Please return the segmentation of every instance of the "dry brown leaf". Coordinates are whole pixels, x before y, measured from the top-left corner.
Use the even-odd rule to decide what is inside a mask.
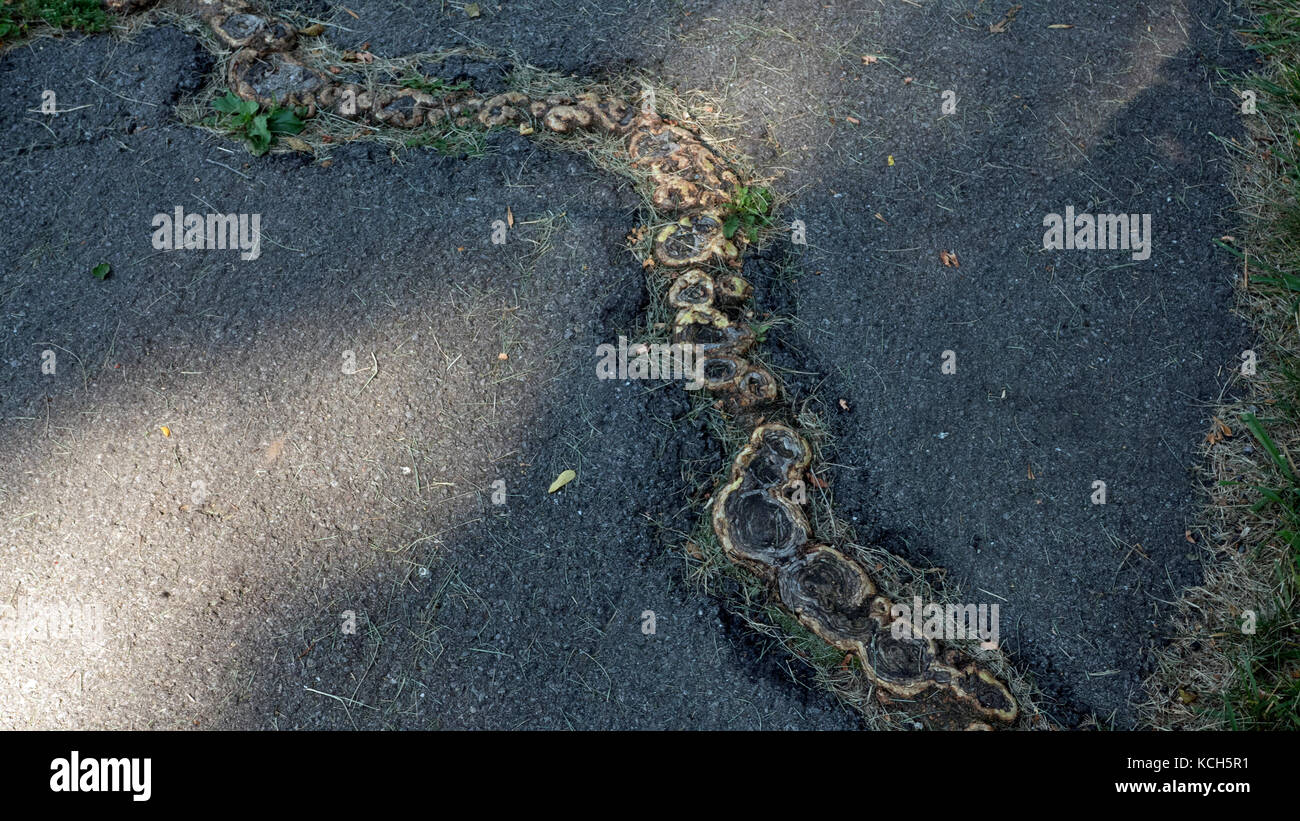
[[[263,462],[264,465],[270,465],[281,455],[285,441],[285,437],[280,437],[273,441],[264,453]]]
[[[1015,18],[1018,12],[1021,10],[1022,6],[1018,4],[1008,9],[1002,20],[989,26],[990,33],[1004,33]]]

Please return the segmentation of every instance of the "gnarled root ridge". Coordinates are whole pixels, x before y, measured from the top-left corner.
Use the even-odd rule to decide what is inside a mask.
[[[748,444],[734,458],[729,481],[713,497],[712,524],[726,556],[774,584],[780,601],[801,623],[833,647],[854,655],[884,702],[911,702],[931,727],[985,729],[1013,724],[1019,715],[1018,705],[1006,686],[992,674],[973,663],[964,663],[956,650],[943,651],[935,640],[918,635],[910,620],[893,616],[893,602],[881,593],[861,564],[833,547],[811,541],[809,525],[800,506],[791,499],[799,494],[810,459],[809,446],[798,433],[783,424],[769,423],[755,427]]]
[[[484,98],[471,90],[440,89],[437,95],[411,88],[374,88],[346,82],[313,67],[296,52],[299,34],[291,24],[259,13],[243,0],[181,0],[182,10],[197,14],[232,51],[226,82],[237,96],[266,105],[305,107],[308,114],[325,110],[347,119],[402,128],[518,125],[523,134],[597,132],[620,138],[632,167],[644,173],[653,207],[671,218],[653,236],[653,260],[667,270],[667,302],[678,311],[671,329],[673,342],[693,345],[703,386],[730,417],[752,430],[749,441],[734,458],[729,478],[712,498],[712,526],[726,556],[766,581],[776,600],[826,643],[856,658],[883,703],[897,706],[932,728],[990,729],[1015,723],[1020,709],[1005,684],[989,671],[917,633],[909,621],[892,616],[893,607],[858,561],[815,539],[803,508],[803,483],[813,457],[808,442],[790,426],[763,420],[781,415],[781,386],[773,373],[746,357],[756,337],[743,318],[754,289],[733,270],[739,267],[745,238],[724,232],[728,209],[741,180],[695,133],[621,99],[588,93],[534,99],[515,91]],[[148,7],[154,0],[104,0],[111,11],[132,12]]]

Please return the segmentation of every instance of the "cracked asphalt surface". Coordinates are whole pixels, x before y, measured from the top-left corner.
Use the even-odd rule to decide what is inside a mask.
[[[639,200],[620,180],[511,134],[492,135],[487,157],[467,160],[356,143],[334,150],[329,167],[292,154],[251,158],[237,144],[180,124],[172,107],[201,87],[212,60],[191,35],[165,24],[130,37],[39,38],[0,55],[0,261],[0,599],[42,613],[62,603],[100,608],[104,627],[61,638],[0,634],[0,725],[9,728],[859,728],[861,721],[683,580],[684,563],[666,538],[693,525],[684,475],[727,458],[686,413],[681,390],[594,379],[594,346],[641,327],[647,303],[641,266],[623,249]],[[807,246],[780,240],[746,263],[761,306],[794,319],[768,336],[795,398],[819,397],[835,437],[828,472],[840,516],[920,566],[940,568],[969,601],[1000,603],[1004,647],[1044,692],[1054,721],[1131,727],[1170,599],[1197,580],[1195,451],[1248,337],[1231,313],[1234,266],[1210,241],[1232,231],[1224,140],[1240,134],[1236,100],[1215,69],[1242,65],[1234,5],[1210,1],[1026,4],[1000,34],[988,31],[1008,10],[981,2],[774,3],[487,3],[476,20],[454,6],[297,5],[330,23],[331,41],[387,57],[473,44],[501,57],[461,67],[481,82],[514,60],[587,77],[638,71],[682,93],[700,89],[741,121],[729,136],[789,198],[781,214],[807,225]],[[263,214],[263,255],[154,251],[149,219],[174,209]],[[1154,253],[1042,251],[1042,217],[1070,205],[1080,212],[1153,214]],[[517,226],[504,246],[490,243],[491,224],[510,208]],[[62,115],[38,113],[43,89],[56,90]],[[579,478],[555,496],[545,488],[566,467]],[[1091,504],[1094,480],[1107,482],[1107,505]],[[943,351],[956,353],[956,374],[940,372]],[[107,260],[113,275],[100,283],[88,271]],[[643,611],[656,613],[655,635],[641,633]],[[41,373],[45,350],[57,355],[56,374]],[[491,503],[495,481],[505,480],[506,504]],[[339,630],[344,611],[356,615],[356,634]]]

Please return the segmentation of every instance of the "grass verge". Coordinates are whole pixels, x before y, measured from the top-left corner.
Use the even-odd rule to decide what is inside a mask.
[[[101,0],[0,0],[0,45],[5,45],[26,37],[32,29],[45,26],[60,30],[72,30],[90,33],[103,31],[108,28],[108,18],[102,6]]]
[[[1237,370],[1242,399],[1221,405],[1205,445],[1207,508],[1204,583],[1181,598],[1172,643],[1157,653],[1157,670],[1148,686],[1147,721],[1161,729],[1300,730],[1300,622],[1296,609],[1300,580],[1300,474],[1292,455],[1300,445],[1300,0],[1256,0],[1250,5],[1256,16],[1242,36],[1264,63],[1253,75],[1226,77],[1240,97],[1248,139],[1224,141],[1236,161],[1233,188],[1241,216],[1239,236],[1219,238],[1218,244],[1240,264],[1238,310],[1253,325],[1255,340]]]

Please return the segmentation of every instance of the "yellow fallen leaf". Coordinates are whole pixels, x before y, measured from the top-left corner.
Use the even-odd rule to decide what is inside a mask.
[[[892,167],[896,164],[892,155],[889,155],[887,159],[887,164]]]
[[[170,428],[166,426],[160,426],[159,430],[160,430],[165,437],[170,437],[171,433]]]
[[[553,482],[550,486],[548,493],[554,493],[572,481],[576,476],[576,472],[570,469],[562,472]]]
[[[1050,29],[1069,29],[1073,28],[1073,24],[1052,24],[1047,27]]]

